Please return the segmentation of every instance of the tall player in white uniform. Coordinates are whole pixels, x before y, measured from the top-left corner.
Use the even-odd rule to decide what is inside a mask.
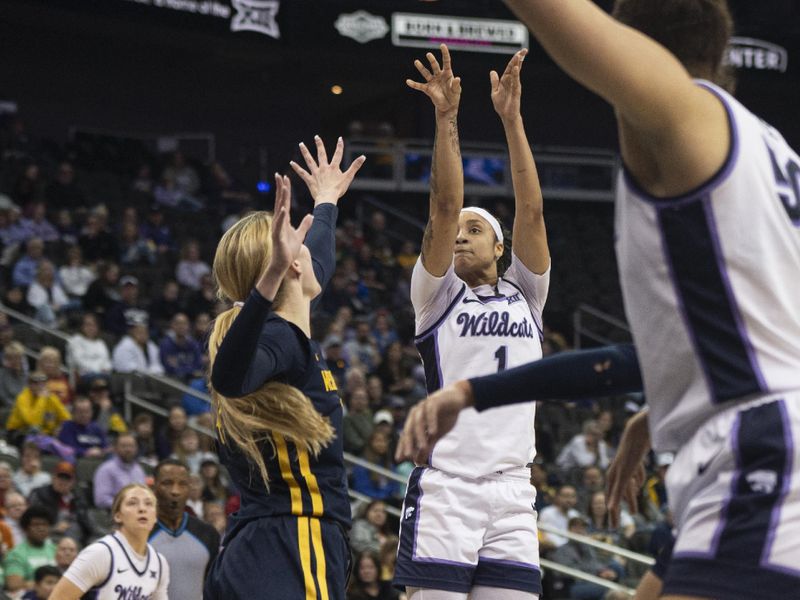
[[[551,55],[570,75],[611,102],[616,109],[624,165],[617,196],[617,254],[627,314],[632,328],[648,401],[651,436],[656,451],[678,451],[667,478],[668,494],[677,525],[677,542],[664,576],[663,598],[744,600],[797,598],[800,584],[800,270],[800,159],[778,132],[756,117],[714,82],[723,82],[722,59],[732,28],[726,0],[617,0],[614,20],[588,0],[506,0]],[[479,410],[546,394],[561,398],[630,386],[639,375],[638,362],[630,348],[611,348],[559,356],[501,374],[455,384],[415,409],[399,452],[422,451],[452,425],[460,407],[474,405]]]
[[[77,600],[85,595],[101,600],[168,600],[169,567],[165,558],[147,543],[148,536],[156,521],[156,496],[147,486],[140,484],[131,484],[124,487],[115,497],[111,511],[118,530],[87,546],[74,560],[52,592],[49,600]]]
[[[537,173],[520,115],[520,70],[526,50],[514,55],[502,76],[490,73],[492,102],[506,130],[516,202],[513,253],[497,219],[481,208],[463,208],[463,176],[457,128],[460,82],[453,75],[448,49],[442,44],[442,65],[429,53],[430,70],[415,62],[426,83],[408,82],[411,87],[427,94],[435,106],[437,127],[431,177],[430,214],[419,259],[412,275],[411,297],[416,313],[416,343],[423,360],[429,393],[466,375],[500,371],[541,357],[541,321],[548,288],[550,263]],[[441,441],[410,477],[405,500],[394,583],[407,587],[410,600],[446,600],[502,598],[509,600],[532,600],[541,592],[536,523],[527,465],[534,457],[534,404],[499,409],[488,421],[473,411],[463,414],[456,429]],[[498,274],[498,261],[510,253],[510,265]]]

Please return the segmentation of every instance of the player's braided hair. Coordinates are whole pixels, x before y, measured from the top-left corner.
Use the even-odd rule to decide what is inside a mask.
[[[333,439],[335,432],[329,421],[316,410],[308,397],[295,387],[270,380],[253,393],[237,398],[225,397],[215,391],[209,382],[218,429],[222,441],[227,443],[230,439],[258,468],[268,490],[269,478],[262,452],[263,446],[268,444],[275,454],[274,436],[278,435],[315,455]],[[271,242],[270,231],[272,216],[266,212],[254,212],[240,220],[224,234],[218,245],[213,264],[213,272],[218,288],[219,298],[226,300],[243,301],[266,269],[271,255]],[[219,347],[240,309],[235,305],[217,316],[209,340],[209,359],[212,368]],[[280,306],[281,296],[280,290],[273,303]]]

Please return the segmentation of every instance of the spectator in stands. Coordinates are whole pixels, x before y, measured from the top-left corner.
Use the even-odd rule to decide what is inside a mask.
[[[26,165],[20,176],[15,183],[11,196],[25,208],[31,203],[43,199],[45,191],[45,184],[39,166],[32,162]]]
[[[224,508],[221,504],[214,502],[204,502],[202,511],[203,515],[203,520],[213,526],[222,537],[227,529],[227,517]]]
[[[165,372],[162,364],[158,347],[149,337],[149,332],[147,320],[135,314],[128,317],[128,332],[113,349],[112,360],[113,369],[119,373],[131,373],[135,372],[160,375]]]
[[[3,519],[12,532],[13,544],[15,546],[24,541],[25,538],[23,529],[20,521],[21,517],[28,508],[28,504],[26,498],[18,492],[14,491],[9,491],[5,494],[5,499],[3,504],[4,512]]]
[[[127,426],[123,418],[117,411],[113,404],[110,394],[109,384],[105,377],[98,377],[91,380],[88,385],[87,394],[92,403],[94,410],[94,422],[98,424],[102,431],[107,435],[111,433],[119,434],[127,432]]]
[[[343,388],[345,375],[349,365],[344,357],[342,349],[342,341],[340,336],[336,335],[330,335],[324,340],[323,347],[326,362],[337,383],[338,388]]]
[[[34,316],[34,309],[28,304],[25,293],[25,289],[19,286],[11,286],[6,290],[3,301],[6,307],[28,316]]]
[[[575,508],[577,501],[577,494],[575,488],[570,485],[562,485],[558,490],[552,505],[545,508],[539,514],[538,524],[559,531],[567,531],[570,518],[580,518],[581,514]],[[540,547],[546,551],[563,546],[567,542],[567,538],[548,532],[540,532]]]
[[[557,492],[549,482],[546,466],[543,460],[538,457],[531,463],[530,472],[530,482],[536,491],[536,497],[534,507],[537,513],[541,513],[543,509],[551,504]]]
[[[74,560],[80,550],[80,546],[76,540],[69,536],[63,536],[58,543],[56,547],[56,552],[55,559],[56,565],[62,574],[64,573]]]
[[[74,223],[72,212],[68,209],[60,209],[57,214],[56,223],[56,227],[58,231],[60,241],[63,246],[70,247],[77,246],[80,234],[80,230]]]
[[[655,459],[655,471],[647,480],[644,487],[644,503],[643,510],[650,521],[660,521],[664,519],[667,508],[666,475],[674,459],[674,453],[664,452],[656,454]]]
[[[104,321],[104,328],[108,331],[117,335],[124,335],[128,326],[127,324],[134,314],[138,318],[142,318],[148,315],[143,302],[140,299],[139,280],[133,276],[127,275],[119,278],[119,293],[120,299],[107,310]]]
[[[159,459],[165,459],[177,451],[179,439],[187,427],[188,420],[185,410],[179,405],[173,405],[169,411],[168,420],[159,433],[157,440],[157,450]]]
[[[605,470],[610,462],[609,448],[602,438],[600,429],[595,421],[591,420],[583,424],[582,433],[575,435],[559,454],[555,463],[562,469],[584,468],[591,465],[595,465]]]
[[[148,413],[139,413],[134,419],[132,426],[132,431],[137,440],[138,450],[138,460],[143,463],[154,466],[158,463],[158,456],[156,450],[156,441],[152,416]]]
[[[84,380],[101,376],[110,377],[112,366],[110,353],[106,342],[99,337],[100,329],[97,317],[94,313],[84,313],[81,319],[80,331],[71,337],[67,344],[67,363],[70,369]]]
[[[85,196],[75,182],[75,173],[73,165],[68,161],[63,161],[58,167],[54,179],[47,188],[46,193],[46,197],[50,206],[62,207],[72,209],[84,209],[86,202]]]
[[[387,521],[386,504],[381,500],[373,500],[364,506],[354,521],[350,536],[351,549],[356,553],[362,553],[367,551],[378,552],[390,531]]]
[[[189,488],[187,504],[187,511],[209,523],[209,521],[205,518],[204,511],[204,506],[205,502],[203,499],[203,485],[202,480],[199,475],[189,475]]]
[[[204,414],[209,413],[211,409],[211,405],[209,401],[187,391],[182,397],[181,404],[189,418]],[[208,396],[210,394],[205,376],[201,376],[193,379],[189,382],[188,386],[200,393]]]
[[[13,478],[13,470],[10,464],[4,461],[0,461],[0,501],[4,506],[6,495],[14,491]]]
[[[252,195],[248,192],[240,188],[232,179],[221,164],[218,162],[213,162],[209,168],[210,181],[209,184],[209,206],[217,206],[222,215],[227,215],[239,213],[243,207],[250,208],[252,201]]]
[[[577,570],[585,572],[610,581],[617,581],[624,572],[618,563],[601,561],[593,547],[570,540],[564,543],[553,552],[552,559],[556,562]],[[569,598],[577,600],[602,600],[608,592],[607,588],[590,582],[580,581],[574,581],[569,588]],[[573,533],[581,535],[587,535],[587,524],[582,517],[574,517],[569,519],[568,530]]]
[[[390,581],[380,581],[381,568],[379,556],[376,552],[368,551],[358,555],[354,564],[353,575],[347,593],[347,600],[398,600],[399,592],[393,588]]]
[[[70,300],[64,290],[56,279],[55,267],[48,259],[43,259],[38,262],[35,278],[28,287],[26,298],[29,304],[35,311],[35,318],[50,327],[63,326],[62,318],[65,310],[70,307]]]
[[[25,232],[19,224],[19,208],[9,200],[8,196],[0,194],[0,266],[8,268],[13,262],[21,245],[26,241]]]
[[[211,270],[210,266],[201,258],[199,242],[193,238],[185,242],[181,250],[181,258],[176,267],[176,278],[178,283],[193,291],[199,290],[201,286],[201,279],[203,275],[210,274]]]
[[[154,243],[160,256],[164,256],[173,251],[175,246],[173,234],[169,226],[164,223],[164,215],[159,204],[151,204],[146,221],[141,227],[143,236]]]
[[[160,294],[150,305],[150,314],[153,333],[159,336],[166,328],[173,317],[178,313],[184,311],[183,304],[180,298],[180,288],[177,282],[173,280],[168,280],[164,284]]]
[[[592,496],[597,492],[605,491],[605,478],[603,472],[599,467],[593,466],[588,466],[583,471],[580,485],[578,488],[578,506],[585,507],[589,506]]]
[[[196,314],[193,320],[192,334],[194,338],[200,346],[204,354],[206,354],[209,334],[210,333],[212,320],[210,314],[206,312]]]
[[[54,523],[53,518],[49,510],[41,506],[31,506],[21,516],[20,523],[25,535],[25,540],[14,547],[6,556],[3,564],[6,581],[6,590],[11,594],[33,587],[34,571],[41,566],[55,564],[55,544],[49,539],[50,529]]]
[[[178,313],[172,319],[170,328],[160,342],[159,349],[161,358],[166,374],[177,378],[185,382],[191,378],[201,376],[203,368],[201,358],[201,351],[199,345],[190,335],[190,322],[185,313]]]
[[[58,277],[64,290],[72,300],[81,300],[87,292],[91,283],[96,279],[96,275],[83,261],[82,252],[79,246],[75,245],[71,245],[66,252],[66,263],[58,269]]]
[[[381,358],[375,341],[371,333],[369,322],[365,318],[357,321],[355,338],[345,343],[344,348],[344,352],[351,364],[361,364],[366,372],[372,372],[379,365]]]
[[[195,169],[187,161],[183,153],[178,150],[173,155],[169,165],[164,170],[163,175],[168,178],[174,181],[176,189],[188,196],[194,196],[200,191],[200,179]]]
[[[200,289],[192,293],[187,297],[186,304],[186,311],[190,317],[194,318],[199,314],[204,312],[212,315],[216,314],[215,308],[218,301],[216,294],[216,289],[211,275],[208,274],[201,277],[200,284]]]
[[[72,407],[72,420],[67,421],[62,424],[58,437],[61,442],[74,449],[76,457],[103,457],[110,449],[108,440],[104,431],[93,419],[93,407],[92,402],[88,397],[78,396],[75,400]]]
[[[17,398],[6,425],[6,429],[20,437],[32,430],[36,430],[47,435],[54,435],[61,423],[69,419],[70,414],[58,397],[47,390],[47,374],[37,370],[30,373],[27,385]]]
[[[102,317],[114,304],[120,301],[120,296],[118,290],[119,274],[120,274],[118,265],[113,262],[99,261],[96,267],[98,277],[89,286],[86,293],[83,298],[83,306],[85,310],[93,312]]]
[[[93,263],[99,260],[106,260],[119,255],[119,247],[116,238],[113,233],[106,229],[103,224],[104,219],[102,212],[96,208],[88,214],[78,241],[84,257],[88,262]]]
[[[170,580],[167,593],[170,600],[197,600],[203,596],[203,585],[208,568],[216,557],[220,544],[220,536],[214,527],[185,512],[189,489],[189,473],[186,465],[177,460],[167,459],[156,466],[154,488],[157,499],[157,522],[149,537],[149,543],[166,558],[170,566]]]
[[[13,481],[15,488],[27,498],[35,488],[50,484],[51,480],[51,475],[41,469],[41,451],[35,443],[31,442],[25,442],[22,447],[20,468],[16,472],[13,477]]]
[[[392,534],[387,536],[379,551],[379,555],[381,567],[381,573],[380,577],[381,581],[391,582],[394,577],[396,565],[397,553],[399,542],[399,536]]]
[[[187,427],[182,433],[179,439],[176,450],[171,457],[180,461],[186,464],[192,474],[199,474],[201,464],[206,460],[212,460],[217,459],[215,455],[208,452],[204,452],[199,449],[199,437],[197,432],[193,429]]]
[[[368,393],[370,406],[373,411],[380,410],[385,404],[383,383],[379,376],[375,375],[370,375],[366,380],[366,388]]]
[[[70,462],[62,461],[55,466],[51,483],[33,490],[29,498],[30,507],[40,506],[45,508],[50,512],[53,524],[52,529],[53,535],[65,535],[86,541],[94,532],[89,522],[88,513],[89,504],[82,491],[75,488],[76,481],[75,468]]]
[[[117,493],[128,484],[136,483],[145,484],[146,480],[146,475],[142,467],[137,461],[138,447],[134,434],[125,433],[118,436],[115,442],[112,456],[101,465],[94,474],[94,505],[100,508],[110,508]]]
[[[157,249],[152,241],[148,240],[141,235],[138,225],[134,222],[128,221],[122,224],[119,242],[119,263],[126,267],[146,266],[156,264],[158,257]]]
[[[24,348],[19,342],[13,341],[6,345],[3,350],[2,361],[2,365],[0,368],[0,405],[4,408],[11,408],[19,395],[25,387],[27,380],[26,360],[24,352]]]
[[[376,312],[373,326],[372,333],[381,354],[384,354],[389,346],[393,343],[399,340],[397,332],[392,323],[390,315],[386,309],[382,309]]]
[[[137,170],[136,175],[131,184],[131,190],[146,195],[151,195],[154,188],[154,182],[150,165],[146,164],[141,164]]]
[[[44,253],[44,242],[39,238],[31,238],[27,240],[25,254],[18,259],[14,266],[12,274],[12,285],[25,289],[34,281],[38,268],[38,264],[42,260]]]
[[[30,217],[21,219],[20,225],[26,232],[27,238],[41,238],[45,243],[58,241],[59,237],[58,230],[46,219],[46,205],[41,200],[30,204]]]
[[[343,420],[343,441],[345,451],[358,455],[362,453],[373,431],[373,415],[369,405],[369,398],[365,387],[355,389],[349,396],[348,411]]]
[[[374,499],[387,499],[393,497],[397,489],[397,482],[385,476],[369,470],[365,467],[357,465],[352,469],[353,489]],[[390,439],[388,434],[378,429],[374,429],[362,454],[364,459],[387,470],[393,470],[393,463],[390,452]]]
[[[37,568],[34,572],[34,583],[33,588],[27,591],[21,596],[21,600],[48,600],[53,590],[60,579],[62,574],[61,570],[56,566],[50,565],[46,565]]]
[[[588,533],[596,539],[615,545],[626,545],[635,532],[636,527],[633,519],[625,508],[621,508],[618,527],[611,527],[605,492],[601,490],[593,493],[587,506],[586,514],[588,515]]]
[[[45,346],[41,348],[39,358],[36,365],[36,369],[44,373],[47,377],[47,388],[49,392],[57,396],[65,406],[70,406],[74,395],[72,387],[69,380],[64,371],[64,366],[62,362],[61,352],[56,348],[52,346]]]
[[[229,483],[222,477],[218,460],[215,456],[206,459],[201,463],[199,472],[203,485],[202,497],[204,501],[220,502],[225,503],[230,495]]]
[[[400,341],[394,341],[388,347],[375,373],[381,378],[383,384],[383,388],[386,393],[406,396],[414,390],[415,382],[412,376],[412,365],[405,353],[402,345]]]

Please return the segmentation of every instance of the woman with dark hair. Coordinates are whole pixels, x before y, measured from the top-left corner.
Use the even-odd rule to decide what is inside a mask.
[[[389,344],[384,353],[382,361],[376,371],[383,384],[383,388],[387,393],[404,396],[409,393],[414,389],[415,384],[412,374],[412,367],[404,351],[403,344],[399,341],[394,341]]]
[[[359,517],[354,520],[350,538],[351,545],[354,552],[359,553],[367,551],[379,552],[381,547],[391,532],[387,519],[386,504],[381,500],[372,500],[361,509]]]
[[[370,551],[359,554],[356,559],[354,571],[347,595],[347,600],[395,600],[399,599],[399,594],[392,586],[390,581],[380,581],[381,567],[379,556],[376,552]]]
[[[276,175],[277,192],[274,215],[257,211],[239,220],[224,234],[217,247],[213,268],[220,295],[233,305],[218,315],[209,339],[213,409],[219,434],[220,457],[241,493],[241,508],[233,517],[223,547],[209,571],[204,594],[206,599],[265,598],[281,599],[316,598],[343,600],[350,553],[344,530],[350,527],[350,509],[347,495],[342,444],[342,407],[334,377],[325,363],[320,345],[310,337],[311,311],[334,271],[337,204],[365,159],[359,156],[345,173],[339,168],[345,147],[341,138],[329,163],[322,140],[316,136],[318,164],[303,144],[301,150],[310,173],[291,162],[293,168],[308,186],[315,203],[314,216],[307,215],[296,230],[289,222],[290,179]]]
[[[397,482],[385,476],[369,470],[365,467],[356,464],[352,470],[352,489],[372,498],[385,500],[393,497],[398,488]],[[390,447],[390,438],[387,432],[380,428],[376,428],[372,432],[361,456],[366,460],[389,471],[393,471],[393,462]]]

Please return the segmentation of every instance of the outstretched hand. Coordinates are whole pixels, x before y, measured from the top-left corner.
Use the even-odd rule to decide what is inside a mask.
[[[442,63],[441,68],[435,56],[429,52],[426,57],[430,65],[430,70],[419,60],[414,60],[414,65],[425,80],[425,84],[410,79],[406,79],[406,84],[413,89],[421,91],[429,97],[434,105],[438,117],[451,118],[457,115],[461,92],[461,79],[453,75],[449,50],[445,44],[441,44],[440,49],[442,53]]]
[[[495,70],[490,71],[491,94],[492,102],[496,112],[504,122],[513,120],[519,117],[520,113],[521,84],[520,77],[521,67],[528,50],[522,49],[513,55],[501,77]]]
[[[402,434],[397,447],[395,457],[398,462],[405,460],[411,460],[418,464],[425,464],[436,442],[452,430],[456,423],[461,410],[471,405],[471,388],[467,382],[457,382],[434,393],[413,407],[406,420]]]
[[[291,183],[289,178],[276,173],[276,197],[271,230],[272,251],[268,269],[272,271],[272,275],[282,277],[299,255],[306,235],[311,226],[313,219],[313,215],[307,214],[297,228],[292,227],[290,220],[291,192]]]
[[[356,174],[367,158],[363,155],[355,159],[346,171],[342,172],[340,167],[343,155],[344,145],[343,139],[339,136],[333,156],[329,162],[322,138],[315,136],[315,142],[317,150],[317,161],[313,157],[303,142],[299,144],[300,150],[309,171],[307,171],[291,160],[289,165],[301,179],[306,183],[313,198],[316,206],[323,203],[337,204],[339,199],[346,193]]]

